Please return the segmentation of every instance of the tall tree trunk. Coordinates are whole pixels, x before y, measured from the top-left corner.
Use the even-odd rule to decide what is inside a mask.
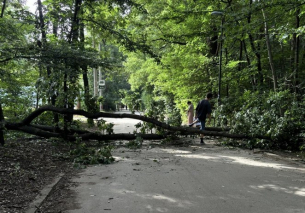
[[[64,102],[64,107],[62,108],[68,108],[68,98],[69,100],[68,93],[68,84],[67,86],[68,82],[67,83],[68,76],[66,72],[68,71],[65,71],[64,78],[63,86],[63,90],[65,95]],[[65,114],[64,115],[64,130],[67,134],[68,131],[68,127],[70,120],[71,115]],[[73,115],[72,116],[73,118]]]
[[[90,92],[88,76],[88,67],[85,65],[81,66],[81,67],[83,75],[84,91],[84,101],[88,112],[92,112],[92,113],[96,111],[96,107],[93,105],[96,104],[91,102],[93,101],[90,101]],[[84,50],[85,48],[85,30],[84,23],[80,22],[80,44],[82,49]],[[87,118],[88,125],[89,124],[93,124],[94,122],[92,118]],[[81,10],[81,14],[83,15],[84,10]]]
[[[228,99],[229,95],[229,82],[231,81],[227,81],[226,84],[226,96]],[[225,49],[225,60],[226,58],[225,65],[229,64],[228,63],[228,51],[226,47]]]
[[[87,111],[92,112],[93,112],[92,106],[90,104],[90,95],[89,91],[90,91],[89,87],[88,72],[88,67],[85,65],[81,66],[81,67],[83,75],[84,91],[84,101],[87,108]],[[80,39],[81,47],[84,51],[85,47],[85,37],[84,32],[85,30],[84,25],[82,22],[80,25]],[[83,14],[83,9],[82,12],[81,10],[82,14]]]
[[[57,13],[54,13],[53,16],[54,20],[52,24],[53,28],[52,31],[53,29],[53,34],[57,39],[58,35],[58,23],[59,17]],[[58,6],[57,6],[52,9],[55,9],[57,11],[59,10]]]
[[[3,131],[2,122],[4,122],[4,117],[2,108],[2,104],[0,101],[0,145],[4,145],[5,144],[4,135]],[[3,18],[6,5],[6,0],[3,0],[2,11],[1,9],[1,14],[0,18]]]
[[[247,47],[244,39],[240,40],[240,47],[239,56],[239,60],[242,61],[243,57],[243,51],[244,49],[246,60],[247,60],[247,64],[250,69],[251,65],[251,64],[247,49]],[[256,83],[255,76],[251,75],[251,82],[253,90],[255,90],[256,86]],[[242,69],[242,63],[239,63],[238,70],[241,71]],[[231,9],[232,12],[234,12],[232,7],[230,7],[232,1],[228,1],[229,5],[228,5]],[[249,14],[248,18],[248,22],[252,21],[251,20],[251,14]],[[236,24],[239,25],[240,25],[239,21],[236,20]],[[261,70],[261,65],[259,61],[259,66],[258,66]],[[250,2],[250,8],[252,3],[253,2]],[[250,35],[252,36],[251,33]],[[238,81],[239,83],[239,80]],[[239,87],[238,88],[239,90]]]
[[[39,15],[39,25],[41,32],[42,40],[42,44],[44,48],[47,42],[46,37],[45,25],[44,18],[42,10],[42,5],[41,0],[37,0],[38,9]]]
[[[80,22],[79,18],[81,11],[82,0],[76,0],[75,3],[74,13],[72,23],[70,34],[70,41],[72,44],[77,42],[77,41],[79,37],[79,28],[80,26],[79,22]]]
[[[243,57],[243,42],[244,41],[240,40],[240,44],[239,55],[239,61],[242,61]],[[238,73],[239,75],[242,69],[242,63],[239,63],[238,66]],[[239,85],[240,81],[240,78],[237,78],[237,82]],[[240,91],[240,87],[237,87],[238,93],[238,95]]]
[[[3,129],[4,124],[1,124],[3,121],[4,123],[4,117],[2,108],[2,104],[0,101],[0,146],[1,145],[3,146],[5,143]]]
[[[272,73],[273,81],[273,86],[275,93],[278,89],[278,85],[276,72],[274,66],[272,53],[270,41],[269,36],[269,31],[267,22],[266,15],[264,11],[264,9],[262,9],[262,14],[264,19],[265,35],[267,49],[269,61],[270,67]]]
[[[6,0],[3,0],[1,12],[0,18],[3,18],[5,9],[6,7]]]
[[[240,41],[239,56],[239,61],[242,61],[243,55],[243,42],[241,39]],[[241,71],[242,69],[242,63],[239,63],[238,66],[238,71]]]
[[[46,28],[44,20],[44,17],[42,9],[42,4],[41,0],[37,0],[38,9],[39,15],[39,24],[41,32],[42,43],[42,47],[43,51],[46,51],[47,44],[46,31],[45,27]],[[51,97],[48,97],[48,102],[51,102],[51,105],[55,106],[56,104],[56,95],[52,95]],[[51,78],[51,74],[52,72],[50,67],[48,65],[47,68],[47,73],[50,83],[51,86],[53,81],[53,80],[49,78]],[[54,124],[58,125],[59,119],[58,115],[57,113],[53,113],[53,120]]]
[[[252,66],[251,65],[251,62],[249,57],[246,44],[245,40],[242,40],[243,46],[245,53],[246,58],[248,67]],[[251,75],[251,82],[253,90],[255,90],[256,86],[256,82],[255,77],[254,75]]]
[[[263,84],[263,78],[261,62],[261,57],[260,52],[255,46],[254,41],[255,41],[251,33],[248,33],[249,38],[251,47],[256,57],[257,63],[258,79],[258,84],[261,85]],[[247,20],[248,20],[248,24],[252,23],[251,22],[251,11],[248,15]],[[254,0],[250,0],[250,8],[251,8],[253,1]]]
[[[54,13],[54,20],[52,24],[53,24],[53,34],[57,39],[58,35],[58,20],[59,18],[57,13]],[[59,124],[59,117],[58,113],[53,113],[54,121],[54,122],[57,128],[58,128]],[[57,95],[54,93],[51,98],[51,104],[54,106],[56,106],[57,99]],[[55,9],[58,10],[58,6],[57,5]],[[57,71],[59,70],[54,70],[54,69],[53,67],[53,71]],[[57,69],[56,67],[55,69]]]
[[[251,62],[249,57],[246,44],[245,40],[242,40],[244,50],[247,62],[247,65],[250,66],[251,66]]]
[[[299,84],[298,80],[299,70],[299,60],[300,40],[299,35],[298,37],[296,33],[293,34],[294,46],[294,91],[297,95],[299,92],[298,86]],[[296,14],[296,28],[297,30],[300,26],[300,16],[299,18],[300,13],[300,9],[297,9]]]
[[[70,42],[72,46],[72,48],[77,48],[78,43],[80,26],[79,22],[80,22],[79,16],[81,15],[80,13],[82,2],[82,0],[76,0],[75,3],[74,11],[69,39]],[[79,65],[72,65],[73,69],[74,67],[74,71],[73,73],[65,74],[65,84],[64,88],[67,94],[68,94],[68,88],[67,86],[69,83],[73,85],[76,84],[78,76],[79,70]],[[73,99],[78,97],[66,97],[66,103],[65,107],[72,109],[74,108],[74,103]],[[66,117],[65,122],[72,122],[73,118],[73,115],[70,115]]]

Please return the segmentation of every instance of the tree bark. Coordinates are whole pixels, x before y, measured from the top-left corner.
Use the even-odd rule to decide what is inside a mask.
[[[243,49],[245,53],[245,55],[247,62],[248,67],[252,66],[251,65],[250,59],[248,53],[246,43],[244,39],[241,39],[240,41],[240,45],[239,60],[242,61],[243,55]],[[253,90],[255,90],[256,84],[255,78],[252,74],[251,77],[251,81]],[[252,22],[251,21],[251,12],[248,16],[248,23]],[[242,69],[242,63],[239,63],[238,70],[241,71]],[[236,24],[239,25],[240,25],[239,21],[236,20]],[[250,2],[250,6],[251,8],[252,1]],[[231,7],[231,11],[234,12],[232,8]],[[259,64],[260,69],[261,69],[261,65]],[[251,36],[252,37],[251,33],[249,36],[249,37]],[[230,4],[229,6],[231,5],[231,1],[230,3],[228,2]],[[255,49],[255,46],[254,47]],[[239,87],[238,88],[239,90]]]
[[[85,65],[81,66],[81,67],[83,75],[84,91],[84,100],[87,110],[87,111],[91,112],[95,111],[94,110],[90,104],[90,91],[89,87],[88,72],[88,67]],[[85,48],[85,29],[84,24],[82,21],[80,24],[80,44],[82,49],[84,50]],[[81,10],[81,14],[83,15],[84,10]]]
[[[79,25],[80,20],[79,19],[82,2],[82,0],[76,0],[75,3],[74,11],[71,28],[70,37],[70,42],[73,48],[77,49],[79,47],[77,47],[79,43],[78,38],[79,40],[79,35],[80,23]],[[73,99],[77,98],[75,97],[67,97],[68,93],[68,84],[72,84],[72,85],[76,84],[78,78],[78,74],[80,69],[79,65],[76,64],[72,65],[74,72],[65,73],[64,87],[64,91],[66,95],[65,102],[65,107],[72,109],[74,108],[74,103]],[[68,123],[72,122],[73,118],[73,115],[65,115],[65,120],[64,118],[65,126],[66,128],[68,124]]]
[[[46,50],[47,44],[46,31],[45,27],[46,28],[44,20],[44,17],[42,9],[42,4],[41,0],[37,0],[38,9],[39,15],[39,24],[41,32],[42,43],[42,47],[41,47],[45,52]],[[47,64],[46,70],[47,68],[47,75],[49,79],[50,83],[51,86],[53,81],[54,80],[50,79],[51,77],[52,71],[51,69]],[[48,102],[52,102],[51,103],[54,107],[56,104],[56,95],[52,95],[51,97],[48,97]],[[56,124],[58,124],[59,120],[58,115],[55,113],[53,113],[53,122]]]
[[[4,122],[5,122],[2,108],[2,104],[0,101],[0,145],[4,145],[5,143],[3,129],[4,129],[3,126]]]
[[[67,70],[64,75],[63,87],[63,91],[65,95],[64,101],[64,105],[63,108],[68,109],[69,109],[68,104],[68,88],[67,83],[68,85],[67,78]],[[68,132],[68,125],[69,121],[71,121],[73,120],[68,118],[72,116],[67,115],[69,114],[64,114],[64,130],[67,134]]]
[[[38,7],[39,17],[39,26],[41,31],[42,39],[42,44],[44,48],[45,46],[47,41],[46,38],[46,34],[45,25],[44,18],[42,10],[42,5],[41,0],[37,0]]]
[[[4,13],[6,6],[6,0],[3,0],[1,12],[0,18],[3,18],[4,17]]]
[[[2,147],[5,143],[3,129],[4,117],[2,108],[2,104],[0,101],[0,145],[2,145]],[[6,0],[3,0],[2,11],[1,9],[1,14],[0,18],[3,18],[6,5]]]
[[[58,20],[59,18],[57,13],[52,14],[56,17],[54,17],[53,26],[53,34],[57,39],[58,35]],[[58,95],[54,93],[51,97],[51,102],[52,106],[56,106],[57,99]],[[59,121],[59,115],[57,113],[53,113],[54,124],[58,127]],[[56,68],[53,68],[53,72],[55,72],[60,71]],[[56,6],[55,9],[58,10],[58,6]]]
[[[48,126],[42,125],[33,124],[29,124],[28,126],[41,130],[51,132],[61,132],[59,129],[55,127]],[[206,127],[205,129],[208,131],[215,132],[226,132],[230,131],[230,128],[211,127]],[[90,132],[86,130],[76,129],[71,129],[71,134],[81,134],[90,133]],[[187,133],[183,132],[185,133],[179,133],[182,135],[189,135],[193,133]],[[18,124],[9,124],[12,126],[16,126]],[[63,134],[65,132],[63,131],[62,131]],[[199,128],[198,126],[197,130]],[[192,134],[197,134],[195,133],[194,133]]]
[[[81,138],[83,140],[100,140],[104,141],[113,140],[134,140],[138,137],[140,137],[146,140],[158,140],[167,138],[171,134],[165,134],[161,135],[155,134],[114,134],[108,135],[110,134],[104,134],[89,132],[82,134],[75,134],[65,135],[61,133],[52,132],[40,130],[32,127],[30,126],[21,126],[23,127],[14,128],[14,130],[18,130],[27,133],[46,138],[50,138],[54,137],[59,138],[64,138],[70,141],[74,141],[78,138]],[[230,134],[225,132],[204,131],[196,130],[200,132],[196,134],[203,133],[208,136],[215,136],[233,138],[238,139],[251,138],[243,135],[234,134]]]
[[[239,56],[239,60],[240,62],[243,58],[243,42],[241,39],[240,41]],[[241,71],[242,69],[242,63],[239,63],[238,66],[238,71]]]
[[[79,22],[80,22],[79,18],[81,9],[82,1],[83,0],[76,0],[75,2],[74,13],[72,21],[71,31],[70,34],[70,42],[73,43],[77,41],[79,37]]]
[[[298,86],[299,84],[298,78],[299,72],[299,60],[300,40],[299,35],[298,37],[296,33],[293,34],[294,42],[294,91],[297,95],[299,92]],[[300,26],[300,16],[299,18],[300,13],[300,9],[297,9],[296,14],[296,28],[297,30]]]
[[[243,46],[247,62],[248,67],[252,66],[251,65],[251,63],[247,49],[246,43],[245,40],[242,40],[243,44]],[[251,82],[253,90],[255,90],[256,84],[255,76],[253,75],[251,75]]]
[[[277,75],[274,66],[272,53],[271,46],[269,36],[269,31],[267,22],[266,15],[264,11],[264,9],[262,9],[262,13],[264,21],[265,36],[267,49],[269,61],[271,71],[273,79],[273,88],[275,93],[278,89]]]
[[[207,136],[214,136],[231,138],[240,139],[247,139],[254,138],[249,136],[240,134],[231,134],[227,132],[209,131],[208,129],[203,131],[195,128],[183,127],[170,127],[171,132],[167,132],[162,135],[156,134],[110,134],[112,135],[106,134],[102,134],[94,132],[82,131],[72,131],[67,135],[65,131],[61,131],[53,132],[54,128],[49,127],[39,128],[29,125],[23,125],[10,123],[6,123],[5,127],[9,130],[21,131],[30,134],[46,138],[56,137],[57,138],[63,138],[70,141],[74,141],[78,138],[81,138],[83,140],[133,140],[137,137],[141,137],[147,140],[154,140],[163,139],[173,134],[173,136],[176,131],[181,132],[177,135],[186,135],[203,134]],[[271,139],[268,137],[258,136],[255,138],[264,139]]]
[[[254,39],[251,33],[248,33],[249,38],[251,47],[257,59],[257,63],[258,79],[259,85],[262,85],[263,83],[263,78],[261,62],[261,56],[259,50],[255,47],[254,40]],[[248,20],[248,24],[252,23],[251,22],[251,11],[248,15],[247,20]],[[250,8],[251,8],[253,1],[254,0],[250,0]]]
[[[76,110],[64,108],[58,108],[51,106],[44,106],[33,112],[23,120],[19,123],[6,123],[5,126],[8,130],[18,130],[39,136],[46,137],[63,137],[66,139],[73,139],[74,132],[71,130],[71,134],[67,134],[67,131],[63,130],[64,134],[51,132],[47,134],[47,131],[30,126],[31,122],[37,117],[43,113],[47,111],[58,112],[56,113],[63,114],[81,115],[89,118],[96,119],[105,117],[110,118],[130,118],[139,120],[151,123],[157,126],[167,130],[173,133],[175,132],[179,134],[202,134],[210,136],[216,136],[232,138],[249,138],[270,139],[269,137],[263,136],[256,136],[254,137],[246,135],[240,134],[231,134],[226,131],[229,129],[223,129],[223,131],[211,131],[214,130],[221,130],[219,129],[207,128],[203,131],[196,128],[184,127],[179,127],[171,126],[167,124],[161,122],[155,119],[143,116],[132,114],[115,114],[102,112],[94,113],[90,113],[83,110]],[[99,138],[104,141],[105,136],[96,136],[101,134],[89,133],[84,133],[77,136],[85,139],[95,139]],[[112,140],[116,136],[111,136]]]

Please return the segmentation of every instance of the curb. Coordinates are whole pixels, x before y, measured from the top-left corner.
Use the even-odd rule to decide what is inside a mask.
[[[30,204],[28,208],[25,212],[26,213],[34,213],[38,210],[40,206],[52,190],[60,181],[64,176],[63,172],[62,174],[61,172],[58,177],[50,184],[44,187],[36,197]]]

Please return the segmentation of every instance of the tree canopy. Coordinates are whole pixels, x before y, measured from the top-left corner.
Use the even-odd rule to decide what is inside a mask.
[[[2,0],[0,20],[0,117],[1,123],[23,119],[31,112],[45,104],[60,108],[74,109],[77,104],[90,113],[99,112],[98,104],[108,106],[104,109],[115,109],[116,105],[124,104],[135,110],[146,111],[147,115],[176,126],[184,120],[188,100],[197,103],[208,92],[214,93],[213,106],[213,115],[218,126],[229,126],[232,133],[252,136],[265,136],[248,142],[252,145],[268,147],[299,148],[304,136],[305,105],[304,88],[305,71],[304,36],[304,1],[286,0],[263,1],[259,0],[236,1],[228,0],[155,0],[72,0],[36,0],[36,13],[32,13],[22,0]],[[73,120],[71,114],[63,115],[49,111],[51,119],[37,119],[36,123],[60,126],[62,122],[66,131]],[[96,83],[97,79],[106,81],[106,87],[99,92]]]

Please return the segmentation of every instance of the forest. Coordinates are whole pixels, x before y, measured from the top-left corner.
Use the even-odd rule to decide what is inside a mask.
[[[152,118],[156,121],[152,124],[167,129],[182,131],[178,128],[186,122],[187,101],[191,101],[195,105],[209,92],[213,93],[213,127],[230,129],[228,135],[243,135],[246,139],[245,144],[250,147],[300,150],[304,149],[305,125],[305,58],[304,19],[305,1],[299,0],[109,0],[37,0],[32,8],[23,0],[2,0],[0,19],[0,142],[3,146],[6,140],[11,137],[15,131],[48,137],[62,137],[67,140],[76,139],[81,130],[72,130],[76,125],[73,120],[73,114],[85,115],[89,125],[94,125],[100,116],[111,116],[111,112],[126,104],[130,110],[145,112],[141,119]],[[69,131],[74,137],[64,137]],[[105,135],[98,139],[102,140],[110,137]],[[96,135],[90,139],[97,139]],[[98,82],[104,82],[101,86]]]

